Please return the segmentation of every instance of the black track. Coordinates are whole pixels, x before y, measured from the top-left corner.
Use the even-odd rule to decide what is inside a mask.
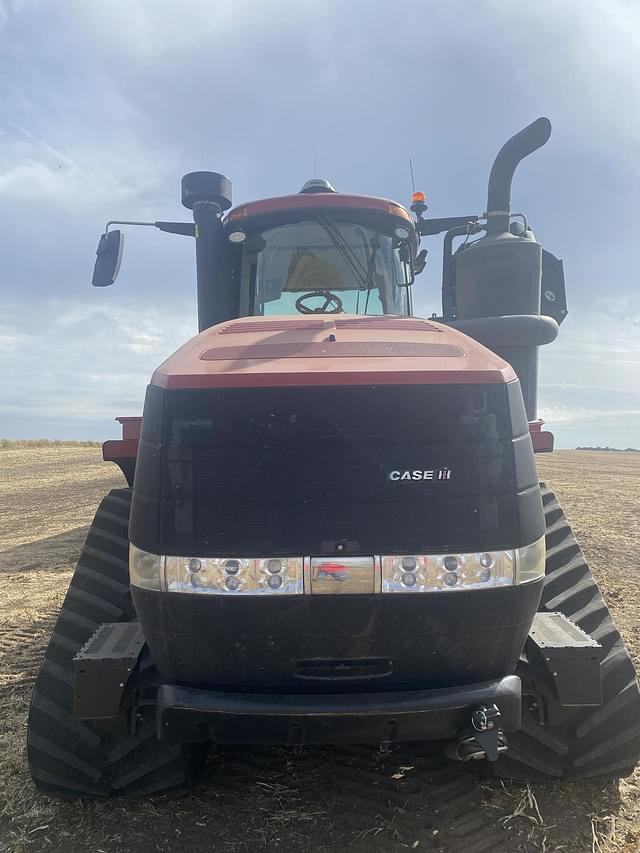
[[[606,651],[601,666],[603,706],[578,711],[560,726],[540,726],[535,710],[523,702],[523,729],[509,737],[509,750],[498,762],[495,769],[499,776],[525,780],[616,778],[629,775],[640,758],[640,691],[632,661],[555,495],[541,482],[546,524],[547,559],[545,583],[539,610],[562,612],[598,641]]]
[[[42,792],[64,798],[121,796],[136,797],[170,789],[180,789],[188,785],[200,759],[196,748],[161,743],[156,739],[153,712],[143,714],[135,735],[130,735],[128,715],[106,723],[82,722],[73,717],[74,655],[101,623],[133,620],[135,616],[129,592],[128,559],[128,527],[131,499],[131,489],[117,489],[110,492],[100,504],[91,527],[36,680],[28,722],[28,760],[34,782]],[[147,684],[153,680],[153,667],[148,660],[141,663],[141,678]]]

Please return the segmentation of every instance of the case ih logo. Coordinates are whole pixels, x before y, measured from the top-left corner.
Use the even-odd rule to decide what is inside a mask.
[[[389,472],[388,477],[389,481],[424,481],[437,480],[442,481],[451,479],[451,469],[445,467],[440,469],[422,470],[396,470]]]

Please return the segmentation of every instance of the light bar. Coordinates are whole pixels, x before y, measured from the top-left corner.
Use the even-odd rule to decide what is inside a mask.
[[[186,558],[167,556],[165,564],[165,582],[167,591],[187,593],[248,594],[254,595],[267,594],[303,594],[303,558],[287,558],[275,557],[260,559],[224,558]]]
[[[545,538],[541,538],[530,545],[517,549],[471,553],[457,553],[430,555],[383,556],[381,560],[382,568],[382,592],[439,592],[472,589],[483,589],[524,583],[543,577],[545,568]]]
[[[545,577],[545,536],[523,548],[467,553],[454,553],[335,558],[331,557],[195,557],[159,556],[130,545],[130,578],[133,585],[141,588],[179,593],[230,595],[355,594],[448,592],[475,589],[486,589],[524,584]]]

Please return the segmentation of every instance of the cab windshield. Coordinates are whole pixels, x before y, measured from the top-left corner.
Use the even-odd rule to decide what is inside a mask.
[[[409,315],[408,285],[410,278],[409,247],[394,237],[358,223],[321,217],[316,219],[283,224],[248,236],[241,245],[240,273],[241,315],[304,314],[315,313],[390,314]]]

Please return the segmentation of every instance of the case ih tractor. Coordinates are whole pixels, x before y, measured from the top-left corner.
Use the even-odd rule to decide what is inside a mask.
[[[187,786],[216,744],[301,744],[439,741],[454,760],[484,759],[497,776],[528,780],[620,777],[631,773],[640,755],[640,694],[632,662],[556,498],[537,476],[533,452],[553,449],[536,413],[538,348],[554,339],[566,312],[562,264],[537,243],[524,215],[510,213],[510,186],[518,162],[548,141],[549,120],[539,119],[504,144],[491,170],[485,214],[428,220],[423,195],[415,193],[410,212],[390,200],[337,193],[326,181],[311,180],[300,193],[231,207],[231,183],[219,173],[195,172],[182,178],[182,203],[193,212],[193,223],[109,223],[98,248],[94,285],[114,283],[123,237],[113,224],[145,224],[196,239],[199,333],[156,369],[147,391],[142,418],[123,418],[124,439],[104,444],[104,457],[120,465],[129,486],[110,491],[98,508],[36,682],[28,725],[30,771],[40,791],[62,797],[137,796]],[[443,233],[442,316],[412,317],[412,285],[426,262],[420,239]]]

